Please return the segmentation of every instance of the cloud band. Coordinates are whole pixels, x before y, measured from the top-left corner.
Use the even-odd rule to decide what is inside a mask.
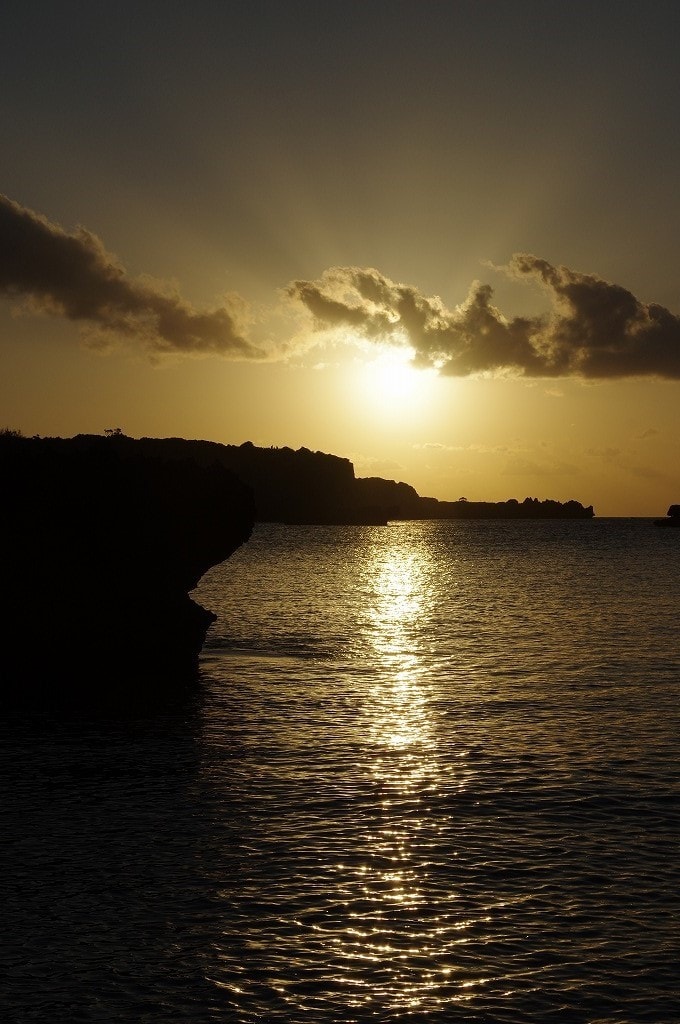
[[[70,234],[40,215],[0,195],[0,293],[27,301],[33,309],[84,323],[101,332],[136,341],[152,353],[214,354],[236,358],[251,358],[263,355],[247,338],[240,324],[240,310],[236,304],[205,311],[197,310],[178,295],[165,292],[159,285],[130,277],[117,259],[107,252],[99,239],[82,227]]]
[[[296,280],[285,289],[289,300],[309,315],[311,333],[340,328],[369,340],[413,347],[415,366],[436,367],[442,374],[461,377],[484,373],[502,373],[541,378],[572,377],[598,379],[654,376],[673,380],[680,379],[680,318],[658,304],[644,304],[625,288],[592,275],[580,273],[529,254],[516,254],[502,271],[517,279],[538,281],[551,300],[548,315],[507,318],[494,304],[490,285],[474,282],[464,302],[449,310],[438,296],[427,296],[412,286],[395,282],[373,268],[339,267],[326,271],[317,281]],[[81,227],[71,234],[37,213],[0,194],[0,294],[23,301],[33,309],[77,321],[106,336],[130,339],[152,354],[218,355],[230,358],[262,358],[266,354],[249,339],[243,316],[244,302],[236,297],[216,309],[201,310],[154,282],[132,277],[95,235]]]
[[[465,376],[487,372],[503,372],[530,377],[576,377],[598,379],[651,376],[680,380],[680,318],[661,306],[641,303],[630,291],[595,276],[579,273],[528,254],[516,254],[503,270],[514,278],[538,281],[550,297],[551,311],[547,316],[506,318],[493,304],[491,286],[474,282],[464,303],[449,311],[438,297],[427,297],[412,286],[395,283],[375,269],[350,267],[332,268],[315,281],[294,281],[287,290],[290,297],[309,311],[315,329],[346,328],[368,339],[408,345],[414,349],[416,365],[437,367],[444,375]]]

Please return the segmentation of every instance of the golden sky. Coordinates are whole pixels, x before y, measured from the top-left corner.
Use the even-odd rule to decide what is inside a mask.
[[[447,499],[576,498],[603,515],[659,515],[680,498],[680,300],[677,252],[680,76],[675,51],[680,10],[672,3],[418,2],[254,2],[126,3],[107,9],[84,3],[8,3],[1,40],[3,155],[0,210],[0,424],[32,433],[69,435],[120,426],[130,435],[180,436],[324,450],[352,458],[358,473],[407,480],[421,493]]]

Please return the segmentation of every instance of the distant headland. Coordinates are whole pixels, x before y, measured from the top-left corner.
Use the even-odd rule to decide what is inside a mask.
[[[676,504],[672,504],[669,508],[665,519],[658,519],[653,522],[657,526],[663,527],[680,528],[680,505]]]
[[[430,497],[421,497],[410,484],[375,477],[358,479],[349,459],[303,448],[296,450],[286,447],[258,447],[249,441],[237,446],[208,441],[173,438],[135,440],[114,433],[107,440],[120,451],[130,446],[163,460],[189,458],[203,466],[218,465],[232,472],[253,490],[256,521],[290,524],[384,524],[392,520],[451,519],[586,519],[594,516],[593,506],[584,507],[579,501],[560,502],[527,497],[522,501],[513,498],[500,502],[475,501],[469,500],[443,501]],[[72,439],[77,444],[89,444],[87,435]]]

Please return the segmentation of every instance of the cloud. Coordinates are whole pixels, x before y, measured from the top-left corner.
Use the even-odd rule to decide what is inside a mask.
[[[412,450],[434,451],[443,452],[451,452],[464,450],[464,446],[453,446],[438,442],[425,442],[423,443],[415,443],[410,446]]]
[[[680,318],[657,304],[643,304],[628,290],[595,276],[579,273],[528,254],[516,254],[507,266],[499,269],[516,279],[537,281],[546,291],[552,308],[547,315],[507,318],[494,304],[490,285],[474,282],[465,301],[450,311],[438,296],[426,297],[412,286],[396,283],[372,268],[341,267],[328,270],[316,281],[294,281],[287,289],[288,296],[311,314],[313,331],[340,327],[370,340],[412,346],[415,366],[436,366],[443,374],[457,376],[485,373],[504,373],[537,378],[578,377],[586,380],[649,376],[680,380]]]
[[[632,465],[627,467],[628,471],[635,477],[645,480],[656,480],[665,481],[670,480],[675,481],[675,477],[665,472],[646,465]]]
[[[553,302],[554,311],[544,334],[545,350],[551,362],[572,374],[599,379],[653,375],[673,379],[680,379],[680,318],[658,304],[643,304],[628,290],[597,277],[576,272],[564,267],[555,267],[546,261],[530,255],[514,255],[507,271],[520,278],[527,277],[540,281]]]
[[[453,312],[449,311],[438,297],[426,297],[413,287],[395,283],[375,269],[344,267],[327,270],[318,281],[295,281],[287,289],[290,298],[302,304],[311,315],[314,329],[344,328],[371,340],[410,345],[415,351],[415,363],[421,366],[437,366],[441,372],[463,376],[482,371],[499,369],[504,362],[509,367],[532,364],[532,349],[526,337],[525,320],[508,325],[490,303],[491,289],[488,285],[474,284],[466,301]]]
[[[372,477],[378,475],[382,477],[393,479],[400,479],[404,472],[404,466],[393,460],[376,458],[359,454],[351,454],[349,457],[355,469],[355,473],[357,477]]]
[[[99,239],[82,227],[70,234],[40,215],[0,195],[0,294],[24,300],[29,309],[63,317],[84,324],[100,336],[132,339],[154,355],[177,353],[189,355],[212,354],[235,358],[254,358],[264,354],[247,339],[244,327],[244,303],[235,297],[226,306],[206,311],[198,310],[179,296],[148,280],[131,278],[117,259],[107,252]]]
[[[501,470],[501,475],[518,476],[538,476],[547,477],[551,476],[574,475],[578,473],[578,468],[568,462],[558,461],[549,465],[538,463],[532,460],[519,457],[512,457]]]
[[[550,312],[541,316],[507,317],[494,305],[491,286],[475,281],[463,303],[449,310],[438,296],[426,296],[413,286],[397,283],[373,268],[339,267],[330,269],[315,281],[295,280],[284,291],[290,305],[311,320],[311,334],[337,328],[365,340],[412,347],[414,366],[435,367],[444,375],[508,374],[529,379],[571,377],[596,380],[650,376],[680,380],[680,318],[658,304],[644,304],[625,288],[527,254],[515,254],[508,265],[497,269],[518,280],[538,282],[550,300]],[[0,195],[0,295],[19,301],[22,307],[75,321],[86,327],[94,344],[127,339],[156,357],[164,354],[219,355],[229,358],[264,358],[266,354],[249,338],[247,306],[238,296],[230,296],[220,308],[198,310],[177,293],[148,278],[133,278],[95,235],[81,227],[70,233],[37,213]]]

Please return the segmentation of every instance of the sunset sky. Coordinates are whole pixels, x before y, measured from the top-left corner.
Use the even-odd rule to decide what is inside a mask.
[[[407,480],[421,493],[445,499],[576,498],[602,515],[659,515],[680,498],[680,60],[680,5],[673,3],[390,0],[99,4],[6,0],[0,36],[0,113],[3,139],[0,214],[0,426],[62,437],[120,426],[128,435],[178,436],[321,450],[352,458],[358,474]]]

